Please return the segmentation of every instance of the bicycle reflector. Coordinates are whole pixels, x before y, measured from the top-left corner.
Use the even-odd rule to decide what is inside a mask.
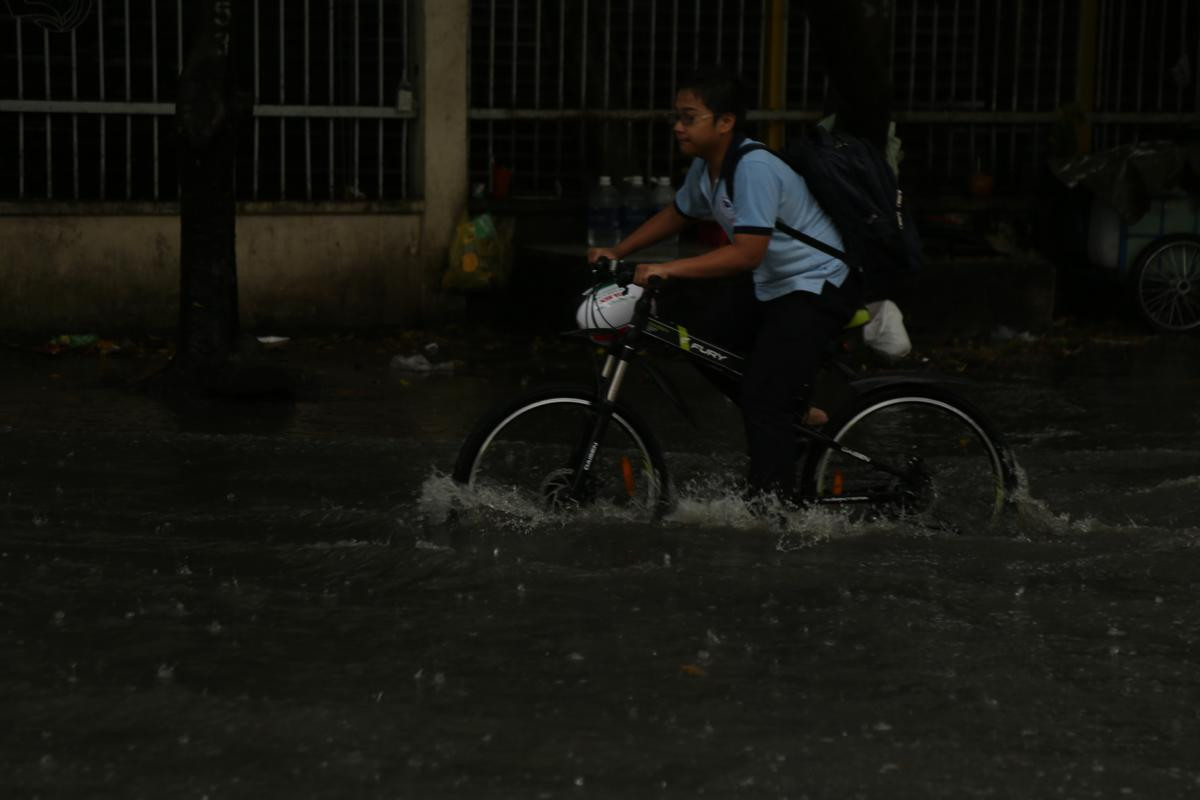
[[[633,467],[630,459],[626,456],[621,456],[621,463],[622,475],[626,492],[629,497],[632,498],[636,495],[636,490]]]
[[[840,497],[844,492],[844,476],[842,471],[839,469],[834,471],[831,490],[834,497]]]

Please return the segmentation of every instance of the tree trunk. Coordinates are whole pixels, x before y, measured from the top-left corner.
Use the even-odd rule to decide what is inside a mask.
[[[222,370],[236,351],[239,331],[237,276],[235,245],[235,177],[237,101],[233,49],[233,0],[190,0],[185,4],[186,28],[193,32],[180,78],[176,114],[181,220],[181,281],[179,334],[173,368],[189,379],[208,384]]]

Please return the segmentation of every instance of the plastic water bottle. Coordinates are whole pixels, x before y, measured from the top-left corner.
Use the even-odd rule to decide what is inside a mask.
[[[589,193],[587,238],[589,247],[611,247],[618,243],[620,234],[619,217],[622,202],[620,194],[612,184],[611,176],[600,176],[598,185]]]
[[[643,177],[638,175],[629,178],[629,185],[624,194],[621,206],[621,234],[624,238],[642,225],[654,213],[652,197],[645,187]]]
[[[655,187],[653,193],[653,205],[656,213],[674,204],[675,194],[669,177],[665,176],[654,179]],[[662,242],[665,246],[674,246],[678,244],[679,236],[676,234]]]

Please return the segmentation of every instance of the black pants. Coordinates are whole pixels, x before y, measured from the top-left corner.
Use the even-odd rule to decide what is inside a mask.
[[[795,491],[797,447],[794,424],[805,409],[827,345],[861,305],[858,278],[853,272],[841,288],[825,282],[821,294],[797,291],[769,301],[756,301],[750,274],[731,279],[686,282],[665,298],[661,309],[663,317],[687,326],[692,335],[747,355],[747,367],[741,382],[707,369],[702,370],[713,384],[738,404],[742,412],[750,458],[749,490],[752,494],[771,493],[788,499]]]

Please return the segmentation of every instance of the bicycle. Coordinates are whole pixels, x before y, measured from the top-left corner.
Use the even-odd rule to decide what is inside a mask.
[[[594,387],[551,386],[527,392],[483,415],[462,444],[452,475],[461,484],[510,490],[545,508],[561,511],[587,506],[601,506],[657,520],[670,510],[673,498],[665,457],[657,438],[643,419],[620,399],[622,385],[644,342],[683,351],[709,368],[740,378],[744,356],[690,335],[685,328],[652,315],[652,303],[664,286],[656,280],[637,299],[630,325],[622,330],[587,328],[566,335],[610,338]],[[835,358],[832,349],[824,367],[835,366],[845,374],[854,395],[819,428],[797,422],[795,432],[808,446],[800,448],[800,500],[803,505],[838,506],[860,517],[906,518],[924,524],[962,530],[994,523],[1010,503],[1018,482],[1014,461],[999,432],[980,410],[952,391],[923,376],[899,374],[862,377]],[[603,259],[592,268],[598,284],[590,291],[625,291],[633,279],[634,265]]]

